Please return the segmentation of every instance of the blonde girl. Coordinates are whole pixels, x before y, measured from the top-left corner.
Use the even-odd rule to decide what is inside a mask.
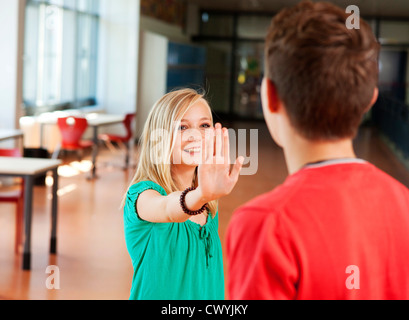
[[[218,214],[217,199],[230,193],[237,181],[244,157],[239,157],[230,170],[229,157],[229,142],[228,131],[218,123],[214,126],[210,108],[203,95],[191,89],[183,89],[168,93],[156,102],[147,119],[141,138],[139,163],[134,177],[124,199],[124,224],[126,245],[132,261],[134,271],[131,290],[130,299],[224,299],[224,283],[222,253],[220,239],[218,233]]]

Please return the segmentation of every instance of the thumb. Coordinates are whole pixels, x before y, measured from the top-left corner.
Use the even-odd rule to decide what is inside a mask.
[[[236,160],[236,161],[234,165],[230,174],[230,177],[237,179],[241,169],[244,162],[244,158],[243,156],[239,156]]]

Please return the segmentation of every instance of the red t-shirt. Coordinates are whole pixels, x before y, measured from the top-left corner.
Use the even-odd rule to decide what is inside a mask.
[[[359,159],[351,163],[325,164],[306,167],[289,176],[281,186],[250,201],[236,211],[228,227],[226,240],[228,273],[228,298],[234,299],[409,299],[409,189],[371,164]]]

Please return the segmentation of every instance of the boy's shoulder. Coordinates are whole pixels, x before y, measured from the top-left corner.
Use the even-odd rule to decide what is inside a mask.
[[[304,176],[300,176],[298,175],[292,175],[286,178],[284,182],[273,189],[257,196],[251,199],[240,206],[236,209],[234,213],[234,217],[236,218],[242,214],[246,215],[249,211],[260,216],[261,215],[278,214],[281,210],[294,196],[302,186],[302,182],[305,178]]]
[[[298,208],[315,206],[325,199],[336,194],[343,193],[347,199],[348,194],[352,197],[361,196],[357,191],[365,194],[365,190],[374,189],[378,192],[392,193],[399,197],[405,197],[409,202],[409,189],[401,183],[369,162],[364,162],[360,163],[356,163],[310,167],[302,169],[295,173],[287,177],[283,183],[272,190],[264,193],[250,200],[235,210],[234,216],[246,215],[251,211],[253,218],[255,214],[260,216],[286,214]]]

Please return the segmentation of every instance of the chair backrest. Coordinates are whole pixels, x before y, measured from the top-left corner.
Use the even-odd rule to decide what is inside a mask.
[[[127,115],[126,113],[123,123],[124,125],[127,133],[126,138],[128,141],[132,136],[132,121],[134,118],[136,114],[137,113],[128,113]]]
[[[0,149],[0,156],[9,157],[22,157],[21,151],[17,148],[13,148],[11,149]]]
[[[62,148],[77,148],[80,146],[79,142],[81,138],[88,126],[87,120],[85,118],[75,117],[70,116],[68,117],[58,118],[57,123],[61,133],[62,139]]]

